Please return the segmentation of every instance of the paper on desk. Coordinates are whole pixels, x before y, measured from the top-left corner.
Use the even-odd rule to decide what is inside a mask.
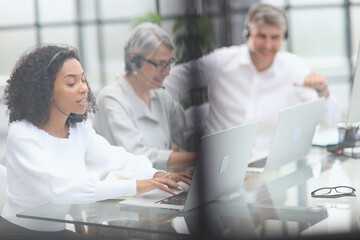
[[[339,143],[338,129],[336,128],[328,128],[330,129],[317,130],[313,138],[312,145],[321,146],[326,146]]]

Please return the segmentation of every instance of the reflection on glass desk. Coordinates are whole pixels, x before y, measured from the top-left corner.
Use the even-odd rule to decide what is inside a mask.
[[[278,169],[265,173],[247,173],[243,188],[204,206],[188,212],[181,212],[163,209],[130,207],[118,204],[118,200],[110,200],[88,204],[59,205],[53,204],[44,205],[18,214],[19,217],[104,227],[138,232],[155,234],[162,239],[168,239],[178,237],[182,239],[195,239],[209,237],[216,239],[223,239],[240,238],[244,239],[273,237],[278,238],[301,237],[311,237],[338,234],[360,234],[360,204],[358,191],[356,197],[344,197],[336,199],[322,199],[312,198],[310,193],[319,187],[344,185],[353,187],[359,191],[360,181],[360,160],[336,156],[329,154],[322,148],[313,148],[307,158],[286,165]]]

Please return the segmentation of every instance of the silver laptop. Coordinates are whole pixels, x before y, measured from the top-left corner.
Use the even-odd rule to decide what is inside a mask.
[[[356,64],[354,68],[353,81],[351,91],[349,106],[347,114],[347,120],[346,118],[347,123],[351,124],[360,122],[360,109],[359,105],[360,101],[360,48],[360,41],[359,46],[357,54],[357,59]],[[334,126],[330,128],[322,129],[316,132],[313,141],[313,145],[326,147],[327,146],[337,144],[339,143],[339,136],[337,127]]]
[[[247,165],[249,161],[258,125],[258,121],[254,121],[246,124],[215,133],[202,137],[197,160],[190,186],[187,186],[184,182],[179,185],[185,189],[177,195],[172,195],[159,189],[155,189],[151,191],[129,199],[118,202],[122,204],[135,206],[154,207],[187,211],[212,201],[224,195],[232,192],[242,187],[243,182],[246,174]]]
[[[360,109],[359,105],[360,101],[360,93],[359,95],[360,87],[360,43],[359,45],[359,49],[357,55],[357,61],[354,72],[352,88],[350,102],[349,110],[348,111],[347,122],[350,123],[356,123],[360,122]]]
[[[273,135],[269,151],[268,153],[256,153],[252,157],[248,166],[248,171],[255,172],[261,172],[277,168],[289,162],[305,157],[308,153],[312,145],[312,141],[316,127],[320,120],[323,110],[325,98],[319,98],[317,99],[285,108],[280,111],[276,126]]]

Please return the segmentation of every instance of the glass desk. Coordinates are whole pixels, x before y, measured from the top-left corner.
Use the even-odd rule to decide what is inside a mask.
[[[327,153],[325,149],[313,147],[307,158],[287,164],[278,169],[264,173],[248,173],[242,188],[213,202],[188,212],[182,212],[162,209],[130,207],[118,204],[119,200],[110,200],[87,204],[62,205],[50,204],[41,206],[18,214],[19,217],[100,227],[118,229],[152,235],[152,239],[182,239],[211,237],[215,239],[222,239],[241,238],[245,239],[256,238],[268,238],[311,237],[343,234],[360,235],[360,200],[358,191],[356,197],[345,197],[334,199],[311,198],[311,192],[319,187],[345,185],[360,190],[360,159],[355,159],[338,156]]]

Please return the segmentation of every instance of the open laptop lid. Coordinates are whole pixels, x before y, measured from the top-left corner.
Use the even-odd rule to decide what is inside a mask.
[[[255,138],[256,133],[258,126],[258,121],[254,121],[249,123],[205,136],[201,139],[201,143],[198,158],[186,201],[184,210],[187,211],[216,199],[221,196],[231,192],[242,187]]]
[[[324,106],[325,98],[318,98],[318,99],[295,105],[281,110],[279,116],[272,141],[269,154],[265,168],[267,170],[276,168],[286,163],[305,157],[308,153],[312,145],[312,140],[317,125],[320,121]]]
[[[265,171],[276,168],[284,164],[301,158],[307,155],[312,145],[312,139],[314,135],[316,127],[320,120],[323,110],[325,99],[323,98],[320,98],[285,108],[280,111],[278,120],[275,129],[265,167]]]
[[[353,82],[350,100],[350,104],[348,112],[347,121],[349,123],[355,123],[360,122],[360,45],[359,47],[357,57],[357,63],[355,67],[354,77],[353,78]]]
[[[183,211],[187,211],[200,206],[216,199],[221,196],[231,192],[242,187],[243,182],[246,174],[246,168],[249,160],[258,126],[258,121],[254,121],[243,125],[205,136],[201,140],[198,156],[191,183],[189,188],[185,205],[181,206],[175,205],[158,204],[157,201],[172,195],[159,189],[154,189],[149,192],[118,202],[123,205],[163,208]]]
[[[347,123],[351,124],[360,122],[360,83],[360,41],[357,54],[356,65],[354,66],[354,70],[352,88],[350,98],[349,107],[347,113]],[[330,145],[339,144],[339,136],[337,127],[333,126],[335,127],[323,129],[316,132],[313,141],[313,145],[325,147]]]

